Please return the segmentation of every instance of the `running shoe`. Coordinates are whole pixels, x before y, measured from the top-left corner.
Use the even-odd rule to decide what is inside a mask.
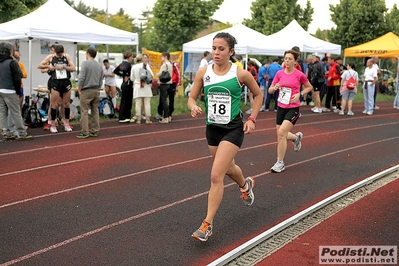
[[[315,107],[312,111],[314,113],[322,113],[322,109],[320,108]]]
[[[252,177],[248,177],[245,179],[248,184],[248,188],[245,192],[244,190],[240,188],[240,190],[242,194],[240,198],[241,198],[246,206],[250,206],[253,204],[254,200],[254,195],[252,190],[254,186],[255,182],[253,178]]]
[[[51,125],[50,130],[51,133],[57,133],[58,131],[55,125]]]
[[[80,133],[77,135],[75,136],[80,139],[84,139],[89,137],[89,135],[87,135],[81,132],[82,133]]]
[[[369,115],[373,115],[373,112],[371,111],[369,111],[365,114]]]
[[[246,113],[247,114],[251,114],[252,112],[252,108],[251,108],[247,110]]]
[[[8,140],[12,140],[16,139],[16,136],[14,135],[5,135],[4,134],[3,139],[7,141]]]
[[[367,110],[363,110],[362,112],[363,114],[367,114]]]
[[[26,136],[20,136],[15,139],[20,141],[23,140],[29,140],[33,139],[33,136],[29,135],[24,135]]]
[[[285,166],[283,161],[277,161],[273,166],[271,169],[272,172],[279,173],[285,170]]]
[[[342,110],[340,110],[339,113],[339,115],[344,115],[344,111]]]
[[[347,115],[349,116],[353,116],[354,114],[354,112],[352,111],[348,111]]]
[[[296,140],[292,143],[294,143],[294,151],[297,152],[301,149],[301,141],[303,137],[303,133],[302,132],[298,132],[297,134],[296,132]]]
[[[43,128],[43,130],[50,130],[51,124],[50,123],[46,123],[46,124]]]
[[[204,219],[202,223],[202,224],[199,229],[192,234],[192,237],[201,241],[207,241],[209,236],[212,236],[212,228],[211,224],[210,224]]]
[[[130,123],[130,119],[125,119],[123,120],[119,120],[119,123]]]
[[[97,137],[98,135],[98,133],[96,132],[91,132],[89,136],[92,137]]]
[[[373,108],[377,110],[381,108],[379,106],[375,106],[375,107]]]
[[[72,127],[68,124],[65,123],[64,126],[64,130],[67,132],[72,132]]]

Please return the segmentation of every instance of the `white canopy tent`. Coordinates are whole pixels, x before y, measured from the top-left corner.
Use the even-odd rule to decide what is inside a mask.
[[[288,25],[278,32],[267,36],[266,44],[273,43],[274,45],[273,50],[279,54],[279,55],[283,55],[285,51],[289,50],[294,46],[298,46],[302,52],[321,53],[341,54],[341,45],[339,45],[324,41],[313,36],[303,29],[296,20],[292,20]]]
[[[202,53],[205,51],[211,51],[212,45],[212,41],[216,34],[220,32],[227,32],[236,38],[237,42],[235,48],[235,52],[239,54],[266,55],[281,55],[274,52],[274,49],[268,49],[269,45],[265,42],[267,38],[267,36],[259,32],[240,24],[232,27],[215,32],[209,34],[192,41],[183,44],[183,53]]]
[[[29,90],[33,85],[46,84],[48,77],[47,75],[40,74],[40,72],[36,67],[45,57],[40,51],[41,46],[40,41],[43,40],[61,44],[65,47],[67,52],[74,60],[76,55],[76,44],[107,44],[136,45],[136,51],[138,48],[138,34],[125,31],[100,23],[81,14],[75,10],[63,0],[49,0],[32,13],[8,22],[0,24],[0,40],[19,40],[22,55],[21,62],[26,66],[28,74],[28,82],[24,81],[25,87]],[[37,69],[34,73],[32,69]]]

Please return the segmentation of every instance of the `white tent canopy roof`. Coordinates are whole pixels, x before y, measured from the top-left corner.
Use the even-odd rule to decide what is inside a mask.
[[[298,46],[302,52],[322,53],[341,54],[341,45],[339,45],[324,41],[315,37],[311,35],[302,28],[296,20],[292,20],[288,25],[278,32],[271,35],[267,36],[268,40],[267,44],[271,43],[274,44],[275,48],[279,50],[279,54],[282,55],[286,51],[290,49],[295,46]]]
[[[275,55],[274,51],[267,48],[265,41],[267,36],[263,34],[245,26],[240,24],[232,27],[215,32],[209,34],[192,41],[183,44],[183,52],[188,53],[202,53],[205,51],[211,51],[213,39],[217,33],[222,32],[227,32],[237,39],[237,43],[235,46],[235,51],[237,54],[270,55]]]
[[[89,18],[76,11],[63,0],[49,0],[32,13],[5,23],[0,24],[0,40],[21,39],[29,39],[27,38],[59,41],[74,42],[81,44],[86,44],[90,43],[97,44],[109,44],[138,45],[138,34],[117,29]]]
[[[341,46],[336,44],[331,43],[324,41],[312,36],[301,27],[295,19],[284,28],[275,34],[267,36],[243,25],[238,25],[212,33],[187,43],[183,44],[183,52],[188,53],[202,53],[207,50],[211,52],[212,42],[215,35],[220,32],[228,32],[238,40],[235,49],[237,54],[266,55],[273,55],[282,56],[284,52],[290,49],[294,46],[298,46],[302,52],[324,53],[341,54]]]

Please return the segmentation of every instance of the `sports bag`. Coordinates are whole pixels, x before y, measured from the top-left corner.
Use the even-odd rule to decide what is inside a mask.
[[[165,83],[170,81],[171,80],[171,76],[168,70],[168,68],[167,64],[165,64],[166,66],[166,71],[162,71],[161,75],[159,77],[160,82]]]
[[[351,75],[349,79],[347,80],[346,84],[346,88],[349,90],[354,90],[356,87],[356,81],[353,76],[349,73]]]

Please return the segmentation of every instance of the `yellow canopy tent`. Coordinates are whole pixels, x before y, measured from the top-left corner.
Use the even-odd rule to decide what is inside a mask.
[[[344,51],[344,57],[366,57],[377,56],[381,58],[390,58],[399,56],[399,36],[391,32],[390,32],[382,36],[373,40],[359,45],[347,48]]]

